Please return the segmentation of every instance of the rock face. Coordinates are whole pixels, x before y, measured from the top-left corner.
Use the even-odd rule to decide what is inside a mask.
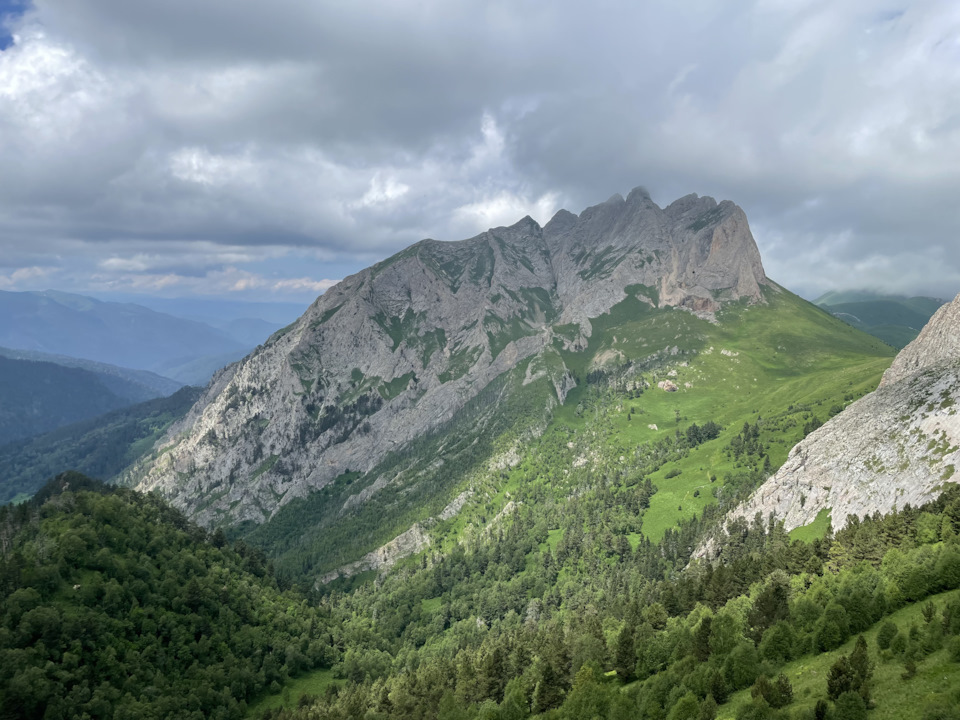
[[[677,306],[708,316],[729,300],[761,301],[766,277],[743,211],[732,203],[689,195],[661,210],[641,188],[624,199],[618,195],[577,215],[562,210],[543,228],[528,217],[510,227],[500,227],[460,242],[423,241],[343,281],[320,297],[297,322],[274,335],[260,348],[213,379],[199,403],[158,444],[155,458],[131,470],[129,480],[142,490],[158,490],[175,505],[205,524],[265,519],[286,502],[320,488],[347,470],[369,471],[386,456],[448,420],[493,379],[558,342],[581,348],[591,336],[591,321],[631,295],[653,306]],[[563,367],[550,378],[561,402],[571,387],[572,378]]]
[[[848,515],[864,516],[875,512],[888,513],[909,503],[915,507],[936,497],[945,482],[960,482],[956,469],[960,464],[960,294],[953,302],[943,306],[931,319],[920,335],[897,356],[876,391],[858,400],[795,446],[781,469],[729,516],[750,520],[759,512],[764,519],[771,514],[784,521],[787,531],[811,523],[822,509],[830,509],[834,529],[845,527]]]
[[[415,523],[411,528],[386,544],[364,556],[359,560],[344,566],[324,575],[318,579],[316,586],[325,585],[341,577],[351,577],[357,574],[371,570],[386,570],[393,566],[399,560],[418,553],[430,545],[430,540],[421,525]]]

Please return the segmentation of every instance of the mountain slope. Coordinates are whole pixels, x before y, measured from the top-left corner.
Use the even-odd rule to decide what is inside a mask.
[[[52,291],[38,292],[0,292],[0,346],[71,356],[126,367],[154,371],[177,360],[178,365],[203,356],[216,356],[244,350],[240,344],[223,333],[205,324],[165,315],[134,304],[103,302],[84,296]]]
[[[261,554],[242,544],[229,548],[221,537],[209,537],[156,497],[104,486],[77,473],[65,473],[46,485],[35,500],[18,507],[0,506],[0,715],[3,720],[53,718],[214,718],[238,720],[246,715],[246,702],[291,676],[329,661],[332,655],[325,617],[299,594],[279,590]]]
[[[177,381],[149,371],[132,369],[69,356],[0,347],[0,356],[16,360],[25,360],[51,363],[67,367],[79,368],[97,374],[101,381],[111,392],[134,403],[142,402],[155,398],[167,396],[177,391],[184,384]]]
[[[132,404],[128,398],[114,393],[108,386],[109,380],[98,374],[78,368],[71,368],[51,363],[10,359],[0,355],[0,446],[46,432],[70,423],[92,417]]]
[[[861,291],[857,292],[846,291],[826,293],[813,302],[844,321],[898,348],[903,348],[916,337],[920,330],[945,301],[928,297],[906,297]]]
[[[946,482],[960,482],[955,470],[960,463],[960,416],[956,413],[960,397],[960,296],[940,308],[914,341],[900,353],[886,372],[878,390],[856,402],[792,449],[788,461],[733,516],[752,518],[755,513],[776,515],[790,529],[810,524],[822,511],[831,511],[834,528],[843,528],[849,515],[860,517],[878,512],[887,513],[908,503],[916,506],[937,496]]]
[[[51,432],[0,447],[0,504],[30,496],[49,478],[69,469],[109,482],[151,447],[153,443],[172,422],[184,416],[199,396],[200,388],[184,387],[168,397],[158,398],[117,410],[59,428]]]
[[[344,281],[324,294],[295,324],[279,332],[245,360],[219,375],[186,420],[171,430],[162,458],[131,473],[141,489],[156,489],[203,522],[262,521],[287,502],[325,486],[348,470],[368,471],[390,455],[448,422],[491,382],[530,358],[537,358],[529,380],[549,378],[555,403],[563,401],[574,380],[560,353],[586,348],[593,333],[592,321],[632,297],[639,307],[682,307],[709,317],[729,301],[760,302],[767,281],[743,212],[734,204],[689,195],[661,210],[638,188],[625,200],[618,195],[577,215],[562,210],[542,229],[530,218],[461,242],[424,241]]]

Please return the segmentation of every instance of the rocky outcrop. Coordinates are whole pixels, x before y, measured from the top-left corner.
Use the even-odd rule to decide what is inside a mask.
[[[881,386],[892,385],[917,373],[918,371],[960,358],[960,296],[952,302],[942,305],[923,328],[916,339],[904,348],[897,356],[882,378]]]
[[[729,300],[760,301],[766,278],[743,211],[734,204],[690,195],[661,210],[641,188],[623,198],[618,195],[577,215],[562,210],[543,228],[529,218],[457,243],[425,240],[339,283],[319,298],[297,322],[272,336],[262,347],[215,378],[193,410],[158,443],[154,457],[130,471],[126,480],[142,490],[157,490],[203,525],[251,520],[261,522],[286,503],[325,486],[346,471],[369,472],[389,454],[447,422],[494,379],[526,360],[553,354],[552,361],[528,365],[526,382],[548,378],[560,403],[575,383],[553,346],[558,343],[569,350],[585,347],[592,333],[591,322],[631,295],[655,307],[678,306],[706,316]],[[373,488],[348,501],[357,505],[381,488]]]
[[[422,526],[415,523],[411,528],[379,548],[369,553],[357,561],[350,563],[322,576],[316,583],[318,587],[329,583],[341,577],[348,578],[363,572],[374,570],[387,570],[402,559],[418,553],[430,545],[430,540]]]
[[[787,530],[810,524],[822,510],[830,510],[834,529],[845,527],[848,515],[862,517],[877,512],[888,513],[909,504],[916,506],[937,497],[946,482],[960,482],[960,379],[960,296],[937,312],[917,338],[897,356],[877,390],[855,402],[795,446],[783,466],[744,503],[728,516],[752,520],[758,512],[765,519],[771,514],[783,521]],[[700,548],[700,555],[710,554],[711,546]]]

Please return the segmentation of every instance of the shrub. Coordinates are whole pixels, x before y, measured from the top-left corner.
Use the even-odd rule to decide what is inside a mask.
[[[867,709],[866,704],[861,696],[855,692],[849,691],[843,693],[837,698],[832,716],[834,720],[866,720],[867,716]]]
[[[876,640],[878,648],[882,650],[890,649],[892,641],[898,632],[898,626],[893,622],[888,620],[883,624],[878,632]]]

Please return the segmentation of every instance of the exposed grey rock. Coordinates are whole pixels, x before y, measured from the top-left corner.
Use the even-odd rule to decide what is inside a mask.
[[[317,587],[330,583],[340,577],[347,578],[357,574],[371,570],[386,570],[393,566],[399,560],[419,552],[430,545],[430,540],[420,524],[415,523],[411,528],[379,548],[369,553],[359,560],[348,564],[322,576],[316,583]]]
[[[923,369],[960,358],[960,294],[953,302],[942,305],[924,327],[916,339],[906,346],[897,356],[882,378],[881,386],[893,384]]]
[[[439,516],[439,520],[447,520],[456,516],[460,511],[469,499],[474,494],[472,490],[468,490],[461,493],[442,510]]]
[[[920,335],[897,356],[877,390],[861,398],[794,446],[785,464],[742,505],[729,514],[728,519],[741,517],[751,521],[758,512],[764,520],[772,513],[789,530],[812,523],[821,510],[830,509],[834,530],[846,526],[848,514],[860,517],[923,504],[938,496],[946,482],[960,482],[960,416],[960,295],[950,304],[943,307],[931,319]],[[714,543],[699,548],[699,556],[711,555]]]
[[[755,244],[742,211],[735,204],[690,195],[661,210],[642,189],[575,214],[561,210],[543,229],[529,217],[512,226],[492,229],[472,239],[456,242],[425,240],[384,261],[347,278],[320,297],[295,324],[280,331],[249,356],[217,375],[193,410],[158,443],[156,457],[133,468],[126,479],[142,490],[157,490],[199,522],[208,525],[247,520],[261,522],[291,500],[321,488],[346,471],[369,472],[389,454],[445,423],[495,378],[531,357],[527,381],[548,377],[562,403],[575,381],[562,362],[535,363],[553,352],[557,339],[575,348],[584,348],[593,330],[590,322],[632,294],[653,306],[679,306],[707,316],[728,299],[761,300],[760,286],[767,283]],[[578,324],[575,335],[556,335],[555,324]],[[344,508],[368,500],[377,487],[348,500]]]

